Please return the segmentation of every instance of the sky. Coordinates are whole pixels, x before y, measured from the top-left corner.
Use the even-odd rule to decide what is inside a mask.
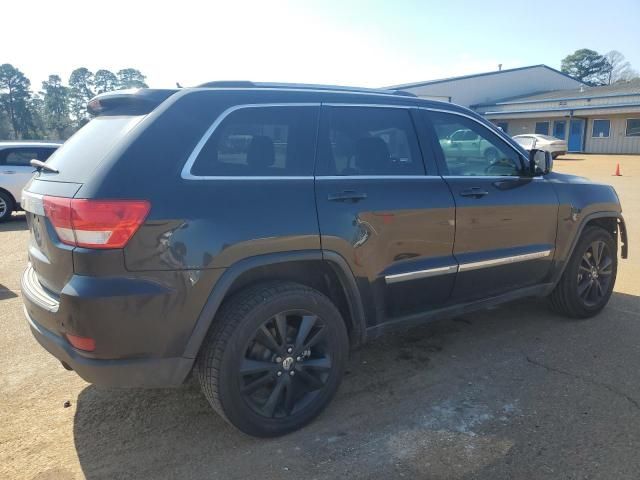
[[[104,68],[114,71],[131,66],[144,72],[151,87],[190,86],[213,80],[244,80],[328,84],[376,87],[496,70],[501,63],[505,69],[543,63],[559,69],[562,57],[580,48],[590,48],[603,53],[616,49],[625,55],[635,69],[640,70],[640,0],[497,1],[493,0],[387,1],[332,0],[318,1],[162,1],[23,0],[3,3],[0,33],[0,63],[11,63],[28,76],[36,92],[49,74],[59,74],[65,82],[74,68],[83,66],[93,71]]]

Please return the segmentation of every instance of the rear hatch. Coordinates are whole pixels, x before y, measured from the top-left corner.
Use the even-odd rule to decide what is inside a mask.
[[[30,266],[35,272],[31,274],[50,295],[57,297],[74,273],[74,262],[73,253],[77,248],[104,249],[122,248],[122,240],[126,234],[121,229],[132,214],[140,216],[140,202],[133,202],[133,206],[121,202],[74,199],[77,193],[85,182],[91,178],[102,163],[130,141],[129,137],[140,124],[147,114],[175,91],[142,90],[100,95],[90,102],[88,110],[97,116],[75,134],[47,160],[46,165],[51,168],[36,173],[23,192],[22,205],[25,210],[30,236],[28,251]],[[108,231],[108,224],[117,218],[121,224]]]

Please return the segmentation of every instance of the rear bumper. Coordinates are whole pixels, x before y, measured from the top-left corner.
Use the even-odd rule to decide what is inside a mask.
[[[172,387],[181,385],[191,370],[194,360],[181,357],[173,358],[144,358],[111,360],[87,358],[81,355],[62,337],[44,328],[33,320],[25,307],[24,311],[32,332],[37,341],[51,354],[74,370],[81,377],[88,382],[111,387]]]
[[[113,279],[107,280],[88,277],[75,277],[67,285],[60,296],[56,296],[41,285],[30,264],[23,275],[21,284],[24,304],[24,311],[34,337],[49,352],[80,375],[85,381],[106,386],[129,387],[170,387],[182,384],[193,366],[195,359],[173,354],[157,346],[157,339],[163,335],[172,337],[173,329],[159,330],[158,322],[149,323],[148,318],[134,307],[139,299],[142,310],[159,297],[161,301],[165,298],[162,290],[148,291],[148,282],[129,279]],[[94,352],[85,352],[75,349],[63,335],[67,332],[98,339],[95,343],[101,347]],[[154,312],[151,316],[152,321],[159,316]]]

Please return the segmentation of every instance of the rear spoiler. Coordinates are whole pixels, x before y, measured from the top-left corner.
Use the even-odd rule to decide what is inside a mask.
[[[87,105],[87,110],[92,116],[111,115],[140,115],[149,113],[169,97],[179,90],[173,89],[146,89],[141,89],[119,90],[105,93],[98,95],[89,101]]]

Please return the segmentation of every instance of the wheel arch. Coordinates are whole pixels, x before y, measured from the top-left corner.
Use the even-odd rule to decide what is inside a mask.
[[[19,203],[12,194],[11,192],[4,188],[0,187],[0,192],[6,194],[9,198],[12,203],[12,206],[14,210],[18,205]]]
[[[554,286],[559,282],[580,238],[585,229],[589,226],[596,226],[604,229],[611,233],[618,242],[618,232],[620,237],[620,249],[622,258],[627,258],[628,254],[628,243],[626,226],[622,214],[616,211],[601,211],[599,212],[593,212],[585,216],[582,220],[571,242],[571,246],[566,256],[562,260],[561,268],[556,271],[553,281]]]
[[[337,253],[318,250],[305,250],[307,251],[275,253],[246,258],[229,267],[214,286],[197,320],[184,352],[186,358],[196,358],[205,337],[220,307],[226,299],[245,287],[264,281],[282,280],[295,281],[319,290],[330,298],[341,312],[345,321],[349,336],[351,346],[356,347],[364,343],[366,330],[362,301],[352,272],[345,260]]]

